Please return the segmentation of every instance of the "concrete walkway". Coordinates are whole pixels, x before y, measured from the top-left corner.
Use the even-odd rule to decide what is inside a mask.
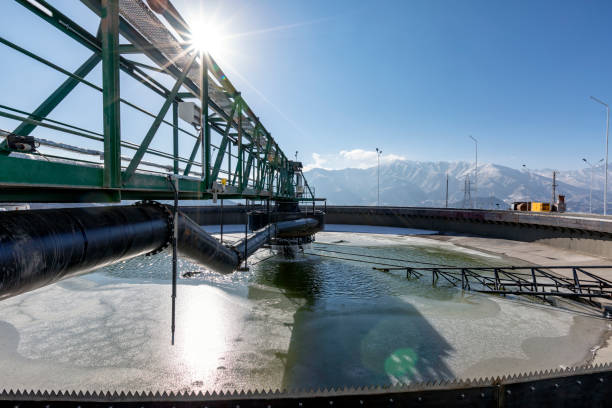
[[[476,249],[493,254],[501,254],[507,257],[514,258],[520,262],[516,265],[537,265],[552,266],[556,265],[560,266],[565,265],[611,265],[610,269],[601,270],[599,274],[606,279],[612,280],[612,258],[600,257],[592,255],[588,255],[543,244],[510,240],[454,234],[446,234],[444,235],[423,235],[424,238],[450,242],[456,245],[468,248]]]

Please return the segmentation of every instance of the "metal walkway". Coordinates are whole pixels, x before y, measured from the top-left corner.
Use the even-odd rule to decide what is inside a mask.
[[[612,265],[566,266],[501,266],[467,267],[444,265],[406,259],[360,254],[352,252],[339,251],[334,245],[319,243],[313,248],[316,252],[308,252],[307,254],[323,257],[370,264],[374,265],[372,269],[384,272],[405,271],[407,279],[429,278],[434,286],[444,284],[476,292],[501,295],[517,295],[535,298],[556,306],[554,298],[564,298],[578,301],[602,310],[605,316],[612,318],[612,281],[603,278],[596,273],[603,271],[612,271]],[[428,265],[415,267],[414,263]],[[397,263],[412,263],[413,265],[402,265]]]
[[[533,296],[550,303],[550,297],[558,297],[578,299],[592,303],[599,306],[605,301],[612,302],[612,282],[595,274],[594,271],[602,269],[611,270],[612,266],[528,266],[522,267],[510,266],[508,267],[374,267],[374,269],[387,272],[393,270],[405,270],[407,278],[420,278],[430,274],[434,286],[442,278],[446,282],[463,289],[485,293],[505,295],[522,295]]]
[[[41,57],[46,45],[44,37],[33,49],[26,49],[19,33],[11,33],[12,41],[0,35],[0,52],[9,66],[24,58],[39,66],[41,76],[51,70],[61,73],[66,79],[49,95],[36,95],[36,77],[25,80],[12,72],[11,81],[24,82],[23,91],[41,98],[40,105],[32,111],[24,106],[0,106],[0,202],[118,202],[122,200],[173,199],[174,193],[166,178],[170,174],[177,180],[179,199],[230,198],[264,200],[312,201],[316,198],[303,177],[301,163],[288,157],[211,55],[197,48],[190,28],[177,9],[168,1],[120,0],[81,0],[99,19],[98,33],[85,28],[86,19],[76,21],[47,1],[15,0],[33,15],[23,19],[22,26],[36,24],[46,32],[60,31],[66,35],[66,49],[89,56],[76,71],[68,70],[66,61],[57,61],[61,55],[53,55],[52,60]],[[103,105],[97,115],[103,126],[102,132],[51,118],[75,88],[90,88],[102,95]],[[152,112],[139,105],[150,103],[150,90],[159,97],[160,110]],[[75,118],[93,109],[88,98],[72,111]],[[133,85],[141,87],[143,93],[131,100],[121,90]],[[100,63],[102,67],[101,87],[87,78]],[[142,132],[126,130],[126,123],[143,123]],[[6,100],[18,99],[7,93]]]

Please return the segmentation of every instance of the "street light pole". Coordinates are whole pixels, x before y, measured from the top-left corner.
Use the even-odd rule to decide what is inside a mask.
[[[590,184],[589,203],[589,213],[592,213],[592,194],[593,180],[593,176],[594,168],[592,164],[585,158],[581,159],[588,165],[591,167],[591,177]]]
[[[608,200],[607,202],[608,179],[608,150],[609,128],[609,105],[606,103],[592,96],[590,98],[595,101],[605,106],[607,115],[606,116],[606,133],[605,156],[605,164],[604,169],[605,167],[604,190],[604,215],[607,215],[607,208]]]
[[[477,186],[478,166],[478,142],[476,138],[475,138],[471,135],[469,135],[469,138],[473,140],[475,143],[475,170],[474,185],[475,201],[477,204]]]
[[[446,173],[446,186],[445,203],[445,208],[448,208],[448,193],[449,179],[448,170]]]
[[[528,178],[528,183],[530,182],[530,173],[528,168],[526,164],[522,164],[522,168],[526,171]],[[530,200],[529,195],[528,184],[527,184],[526,188],[527,192],[527,196],[526,196],[525,200],[528,201]]]
[[[380,193],[379,195],[380,189],[380,157],[382,154],[382,150],[379,150],[379,148],[376,148],[378,165],[377,168],[377,201],[379,208],[380,206]]]
[[[592,194],[593,184],[594,168],[596,167],[585,158],[581,159],[588,165],[591,167],[591,176],[590,185],[589,204],[589,213],[592,213]],[[604,159],[602,158],[596,163],[601,163]]]

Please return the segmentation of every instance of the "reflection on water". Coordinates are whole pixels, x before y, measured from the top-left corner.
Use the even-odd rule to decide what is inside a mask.
[[[317,262],[311,258],[302,257],[298,260],[285,260],[281,259],[265,261],[263,264],[259,266],[254,280],[259,284],[273,286],[281,290],[283,294],[289,298],[300,298],[305,300],[307,307],[314,305],[316,299],[322,297],[321,290],[325,288],[324,273],[322,269],[316,266],[321,262]]]
[[[228,322],[218,304],[214,298],[205,296],[189,296],[189,306],[181,310],[180,319],[181,324],[189,328],[188,335],[183,338],[181,344],[181,357],[194,377],[201,378],[219,365],[215,357],[223,352],[228,334]]]
[[[392,382],[409,382],[413,380],[432,380],[452,377],[452,373],[443,360],[452,349],[414,306],[393,295],[402,291],[399,287],[419,284],[372,271],[371,267],[342,261],[307,258],[300,262],[270,261],[260,267],[256,279],[259,284],[272,285],[280,289],[289,298],[304,300],[303,305],[296,310],[283,381],[283,387],[291,389],[305,387],[360,386],[367,384],[388,384]]]
[[[601,334],[601,322],[547,309],[539,309],[448,287],[433,287],[430,279],[407,280],[403,271],[383,273],[356,259],[396,258],[416,266],[421,262],[451,265],[502,265],[504,260],[421,239],[391,235],[321,233],[309,253],[294,259],[270,258],[266,249],[251,259],[251,271],[222,276],[182,260],[179,266],[180,272],[198,272],[194,279],[180,278],[177,305],[177,345],[169,346],[170,256],[168,252],[152,257],[141,257],[108,267],[84,278],[77,278],[2,302],[0,309],[0,346],[0,381],[13,387],[46,388],[184,390],[338,387],[439,380],[467,374],[473,376],[501,374],[508,367],[517,372],[579,363]],[[334,255],[316,248],[360,255],[341,255],[352,260],[333,259],[322,255]],[[60,369],[63,374],[61,378],[52,374]]]

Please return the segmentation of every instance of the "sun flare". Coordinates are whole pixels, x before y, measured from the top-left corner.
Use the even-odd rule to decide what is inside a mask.
[[[192,36],[191,41],[193,47],[197,50],[208,53],[214,57],[215,56],[223,53],[225,48],[224,37],[221,27],[209,22],[202,21],[196,24],[191,27]]]

